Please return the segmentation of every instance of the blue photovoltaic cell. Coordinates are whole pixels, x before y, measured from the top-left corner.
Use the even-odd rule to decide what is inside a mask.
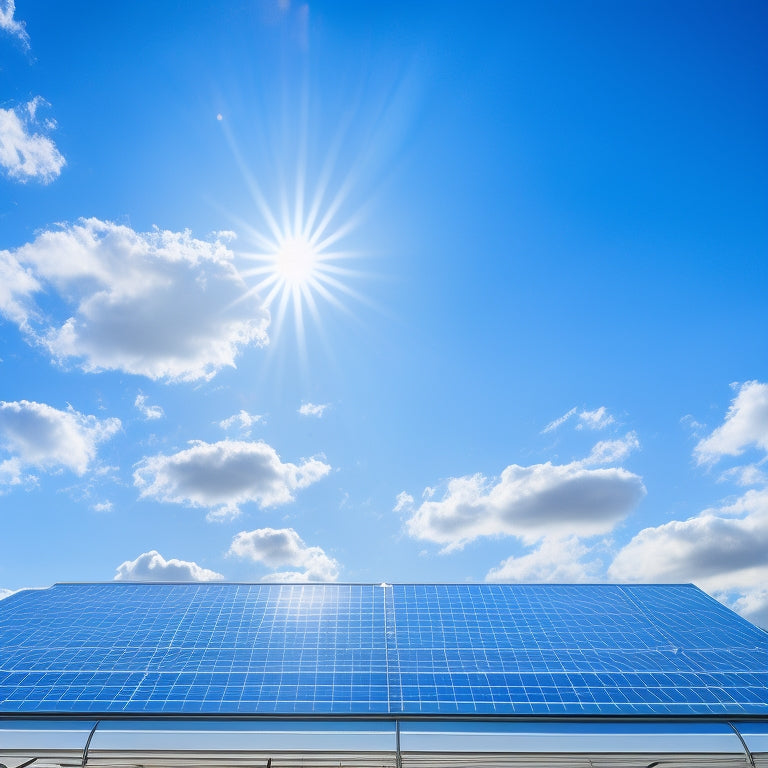
[[[768,635],[731,612],[693,586],[535,585],[401,585],[393,588],[390,600],[394,639],[390,652],[390,690],[392,711],[415,713],[662,715],[768,711]]]
[[[0,713],[331,714],[633,715],[768,714],[768,635],[731,612],[693,586],[537,585],[369,585],[129,584],[60,584],[46,590],[22,592],[0,601]]]

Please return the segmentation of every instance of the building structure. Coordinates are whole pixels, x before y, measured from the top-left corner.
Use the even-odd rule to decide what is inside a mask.
[[[691,585],[313,584],[158,584],[113,582],[104,584],[58,584],[48,589],[21,591],[0,602],[0,763],[8,768],[55,766],[392,766],[670,766],[768,768],[768,635]]]

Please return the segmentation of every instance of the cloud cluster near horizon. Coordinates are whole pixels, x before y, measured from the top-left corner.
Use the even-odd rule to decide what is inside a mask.
[[[699,464],[712,466],[725,457],[740,457],[750,448],[763,453],[757,461],[733,467],[723,477],[736,479],[738,483],[758,486],[727,502],[684,520],[674,520],[639,531],[617,554],[608,571],[608,577],[622,581],[647,582],[692,581],[721,599],[750,619],[768,628],[768,481],[759,468],[768,461],[768,384],[751,381],[735,386],[736,394],[722,424],[697,443],[693,454]]]
[[[155,549],[140,555],[134,561],[125,561],[117,568],[114,580],[121,581],[193,582],[214,581],[224,579],[222,575],[212,570],[201,567],[197,563],[172,558],[167,560]]]
[[[321,547],[306,545],[297,532],[292,528],[277,529],[263,528],[250,531],[241,531],[234,538],[228,554],[263,564],[271,568],[297,568],[302,570],[279,570],[263,577],[261,581],[278,582],[323,582],[336,581],[339,573],[339,563],[327,555]]]

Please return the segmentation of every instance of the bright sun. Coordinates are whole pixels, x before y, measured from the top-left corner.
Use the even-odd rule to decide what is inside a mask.
[[[348,264],[361,256],[360,252],[337,247],[360,222],[363,205],[351,214],[342,214],[353,183],[351,174],[342,180],[334,194],[328,194],[333,167],[333,154],[315,189],[309,195],[305,181],[305,161],[299,152],[293,201],[283,190],[277,209],[269,205],[253,175],[241,160],[240,166],[263,224],[258,228],[251,223],[235,218],[255,248],[239,254],[254,265],[242,270],[242,275],[252,282],[247,294],[257,293],[264,307],[272,311],[272,336],[278,336],[287,314],[292,315],[300,350],[305,351],[305,312],[311,316],[317,328],[322,332],[318,302],[323,301],[342,311],[350,313],[341,296],[368,303],[349,283],[364,274],[341,264]],[[237,158],[241,157],[232,137],[228,135]]]
[[[296,237],[291,236],[284,239],[279,245],[279,249],[274,255],[274,262],[273,267],[275,276],[289,286],[301,286],[311,281],[315,276],[315,269],[319,259],[319,255],[310,241],[302,236]]]
[[[316,224],[317,210],[311,210],[305,221],[297,214],[292,227],[285,216],[281,227],[268,207],[264,204],[262,211],[268,224],[269,234],[261,233],[251,227],[246,227],[250,238],[260,247],[260,251],[241,254],[258,265],[243,271],[244,275],[258,280],[250,290],[259,294],[264,306],[273,312],[273,335],[279,335],[288,310],[292,307],[293,320],[300,348],[303,354],[305,342],[305,311],[310,314],[317,327],[321,327],[318,305],[319,298],[344,311],[348,311],[340,299],[340,294],[363,300],[346,282],[360,273],[337,263],[359,255],[355,253],[331,248],[350,230],[351,222],[341,227],[330,227],[331,214],[327,214]]]

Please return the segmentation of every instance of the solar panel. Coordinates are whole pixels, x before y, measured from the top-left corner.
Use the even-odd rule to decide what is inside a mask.
[[[60,584],[46,590],[21,592],[0,602],[0,713],[327,714],[586,715],[765,714],[768,710],[768,636],[692,586],[540,585],[161,584],[103,584]]]
[[[768,711],[768,637],[693,586],[543,585],[402,585],[393,589],[395,636],[390,678],[392,711],[408,713],[538,715],[657,715]]]

